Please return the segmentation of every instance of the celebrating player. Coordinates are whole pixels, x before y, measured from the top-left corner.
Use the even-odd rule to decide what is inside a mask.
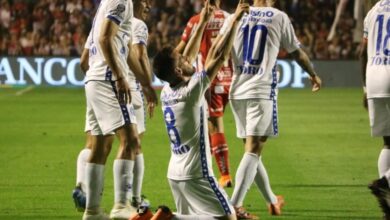
[[[89,161],[86,166],[86,208],[83,219],[109,219],[100,209],[101,194],[103,190],[104,174],[104,165],[110,150],[112,139],[112,132],[116,133],[120,141],[120,147],[117,158],[114,162],[114,180],[115,204],[109,217],[113,219],[128,219],[132,213],[128,200],[128,189],[131,184],[132,172],[134,167],[135,149],[139,148],[140,141],[138,135],[133,107],[130,103],[131,93],[127,80],[126,80],[129,68],[127,62],[140,73],[140,68],[134,60],[135,56],[128,45],[132,38],[131,21],[133,14],[133,5],[131,1],[121,0],[102,1],[96,14],[88,43],[89,53],[89,68],[86,75],[86,89],[87,105],[91,110],[88,115],[88,120],[91,127],[92,143],[92,149]]]
[[[232,54],[235,70],[233,76],[230,94],[231,105],[235,120],[237,131],[237,136],[245,140],[245,152],[237,170],[234,190],[231,200],[236,209],[238,218],[249,219],[256,219],[257,217],[246,212],[242,206],[245,195],[254,180],[268,204],[270,215],[280,215],[284,200],[282,196],[276,196],[271,189],[267,172],[261,160],[261,153],[267,138],[278,135],[277,102],[277,80],[276,61],[280,46],[288,51],[310,76],[310,80],[313,84],[313,91],[319,90],[322,82],[315,72],[308,57],[303,50],[299,48],[300,45],[295,35],[291,22],[286,14],[270,6],[273,2],[265,0],[255,0],[248,14],[243,16],[239,23],[239,30],[236,34]],[[220,30],[222,34],[229,32],[230,27],[226,25]],[[225,24],[229,24],[233,17],[227,19]]]
[[[208,103],[209,117],[209,132],[211,143],[211,148],[221,175],[218,183],[223,187],[232,187],[232,182],[229,169],[229,159],[228,148],[224,132],[223,118],[225,107],[228,102],[228,96],[232,73],[232,63],[230,59],[228,59],[219,71],[217,77],[213,80],[209,90],[206,94],[206,99]],[[206,26],[201,41],[200,52],[197,58],[197,71],[203,70],[208,53],[224,22],[228,15],[228,13],[220,9],[220,0],[214,0],[209,2],[215,9],[213,15]],[[194,16],[189,20],[182,36],[182,40],[176,48],[180,54],[184,49],[194,31],[199,24],[200,14]]]
[[[366,103],[368,98],[368,109],[372,136],[377,137],[383,137],[384,145],[378,160],[379,179],[372,182],[369,187],[374,195],[376,196],[384,214],[384,219],[390,220],[390,207],[386,200],[389,196],[390,166],[390,76],[390,51],[389,47],[390,29],[390,0],[380,0],[369,12],[364,21],[364,37],[362,43],[362,69]]]
[[[195,70],[191,65],[198,53],[202,34],[208,21],[212,14],[212,8],[206,0],[205,7],[201,13],[198,27],[187,44],[183,56],[171,47],[165,47],[155,56],[153,66],[157,77],[167,82],[161,93],[161,99],[164,117],[171,146],[171,156],[168,169],[168,178],[175,201],[177,212],[173,218],[180,219],[185,215],[196,219],[235,219],[234,210],[227,198],[223,188],[219,188],[212,171],[209,141],[207,137],[208,131],[207,126],[205,93],[224,62],[229,56],[237,26],[237,22],[245,11],[249,9],[249,4],[239,4],[239,5],[228,26],[228,30],[224,36],[217,37],[206,60],[204,70],[194,74]]]

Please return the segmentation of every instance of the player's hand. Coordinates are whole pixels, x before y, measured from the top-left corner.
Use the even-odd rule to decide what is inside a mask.
[[[250,5],[246,2],[244,0],[240,0],[240,1],[236,9],[235,16],[235,20],[238,21],[241,19],[244,14],[245,13],[249,13],[249,11]]]
[[[315,75],[316,76],[310,76],[310,80],[312,85],[312,91],[315,92],[319,91],[321,89],[322,81],[319,76]]]
[[[215,7],[210,5],[209,0],[206,0],[205,5],[201,11],[200,16],[201,21],[208,21],[212,16],[215,8],[213,8]]]
[[[364,92],[363,99],[363,106],[367,111],[368,109],[368,103],[367,94],[368,93]]]
[[[150,119],[151,118],[152,118],[154,114],[154,110],[158,103],[157,95],[153,87],[149,86],[143,86],[142,89],[147,101],[147,107]]]
[[[131,93],[130,88],[128,84],[128,83],[124,77],[122,77],[117,80],[116,83],[117,91],[118,95],[118,99],[119,103],[123,105],[123,104],[127,104],[131,103]]]

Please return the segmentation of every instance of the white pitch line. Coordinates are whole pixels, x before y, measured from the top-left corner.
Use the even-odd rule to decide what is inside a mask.
[[[19,91],[14,95],[19,96],[20,96],[34,89],[36,87],[34,86],[28,86],[28,87]]]

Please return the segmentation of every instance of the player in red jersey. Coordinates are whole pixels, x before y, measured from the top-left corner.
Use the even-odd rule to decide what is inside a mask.
[[[225,62],[223,66],[219,71],[217,76],[213,81],[206,95],[209,109],[209,132],[212,151],[215,157],[221,176],[218,183],[223,187],[232,187],[232,181],[229,169],[228,148],[225,137],[224,132],[223,118],[225,107],[228,102],[229,89],[231,82],[233,69],[231,60],[230,59]],[[214,8],[214,15],[209,21],[204,31],[201,42],[200,50],[196,62],[196,70],[199,71],[203,70],[204,64],[208,53],[212,45],[213,41],[218,35],[221,28],[225,20],[229,15],[228,13],[220,9],[220,0],[211,0],[210,3]],[[200,16],[198,13],[189,20],[183,34],[180,42],[176,49],[179,53],[182,53],[189,40],[200,20]]]

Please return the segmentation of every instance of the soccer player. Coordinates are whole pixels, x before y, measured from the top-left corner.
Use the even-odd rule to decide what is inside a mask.
[[[137,121],[137,128],[141,139],[145,131],[145,111],[143,95],[142,91],[149,90],[149,93],[155,94],[153,88],[151,87],[152,75],[150,64],[146,46],[148,39],[148,30],[147,26],[144,22],[147,18],[150,9],[149,0],[133,0],[134,8],[134,17],[132,20],[132,49],[142,67],[142,75],[136,73],[138,72],[132,71],[129,75],[128,80],[131,88],[132,104],[133,104]],[[136,153],[133,176],[131,205],[137,209],[143,201],[141,197],[142,185],[144,173],[144,157],[141,148],[137,148]],[[156,101],[157,100],[153,99],[148,101],[149,116],[152,117]]]
[[[208,137],[208,130],[207,126],[205,93],[216,76],[224,61],[229,57],[234,35],[237,30],[237,23],[243,13],[249,9],[249,4],[240,4],[228,25],[229,29],[224,36],[217,37],[206,60],[204,70],[196,74],[192,64],[198,53],[202,34],[213,11],[207,0],[201,13],[198,27],[191,38],[182,55],[172,47],[165,47],[155,55],[153,67],[157,77],[167,82],[161,93],[161,99],[164,117],[171,146],[171,156],[168,169],[168,179],[176,205],[177,212],[172,219],[236,219],[234,211],[223,189],[219,187],[213,174],[211,163],[211,155]],[[153,219],[160,219],[156,213]]]
[[[131,99],[131,92],[126,78],[129,70],[128,57],[134,57],[128,45],[132,38],[131,21],[133,14],[133,6],[132,1],[122,0],[102,0],[94,19],[92,28],[90,32],[89,49],[89,68],[86,74],[86,88],[87,108],[91,109],[88,120],[91,127],[92,149],[86,168],[86,207],[83,218],[84,220],[99,219],[109,219],[101,210],[100,204],[104,180],[104,166],[108,155],[111,149],[106,147],[111,145],[113,131],[119,137],[120,147],[114,165],[114,177],[115,205],[111,211],[110,218],[115,219],[128,219],[133,211],[127,199],[127,194],[134,166],[135,150],[140,144],[133,107],[130,103]]]
[[[232,73],[232,63],[230,59],[224,63],[217,76],[213,81],[206,95],[206,99],[208,103],[209,117],[208,119],[209,133],[211,144],[211,148],[217,164],[221,176],[218,183],[223,187],[232,187],[232,182],[229,167],[229,160],[228,147],[225,136],[224,131],[223,117],[225,108],[228,102],[228,96]],[[196,61],[197,71],[203,70],[206,58],[214,40],[217,36],[225,20],[229,15],[228,13],[220,9],[220,0],[214,0],[209,2],[215,9],[212,17],[209,21],[204,31],[201,42],[200,51]],[[180,42],[176,49],[179,53],[182,53],[190,38],[196,28],[199,24],[200,14],[191,17],[184,31]]]
[[[145,20],[149,12],[150,7],[148,1],[144,0],[133,0],[134,6],[134,17],[132,20],[132,48],[134,52],[129,54],[128,59],[128,64],[131,65],[134,61],[139,60],[143,74],[140,74],[136,71],[131,71],[127,78],[130,86],[132,101],[137,123],[137,128],[140,138],[142,138],[145,128],[145,112],[142,90],[146,91],[147,91],[148,109],[150,117],[153,115],[154,107],[157,102],[155,93],[151,85],[151,71],[146,49],[146,44],[148,36],[148,31],[146,25],[142,20]],[[90,132],[91,128],[87,119],[85,128],[86,134],[86,146],[79,154],[77,161],[77,172],[76,187],[73,193],[73,197],[76,207],[80,211],[84,211],[85,207],[85,167],[91,151],[91,139]],[[128,200],[131,200],[131,205],[136,209],[143,202],[141,195],[142,183],[144,171],[144,160],[141,148],[137,148],[133,173],[134,173],[134,177],[131,182],[132,190],[127,192],[127,196]],[[88,64],[89,50],[87,47],[83,52],[81,59],[81,68],[85,73],[89,68]],[[136,79],[140,81],[143,86],[141,91],[140,83],[136,81]],[[87,107],[87,113],[91,110]],[[112,140],[107,142],[112,144]],[[105,146],[110,148],[112,146]]]
[[[389,205],[386,201],[389,195],[390,167],[390,81],[390,45],[389,41],[390,35],[390,0],[380,0],[369,12],[364,21],[364,35],[362,43],[362,67],[365,99],[368,104],[368,108],[371,130],[371,135],[375,137],[383,137],[384,143],[382,151],[380,153],[378,161],[379,179],[373,181],[369,186],[372,193],[376,196],[384,214],[384,219],[390,219],[390,209]]]
[[[245,211],[242,206],[245,195],[254,180],[267,203],[271,215],[280,215],[284,200],[282,196],[276,196],[272,191],[266,170],[261,160],[261,155],[264,145],[268,138],[278,135],[277,102],[277,78],[276,64],[279,47],[286,49],[309,75],[313,86],[312,91],[318,91],[321,86],[321,81],[315,72],[306,53],[301,49],[288,16],[283,12],[272,7],[273,2],[265,0],[254,0],[253,5],[250,9],[249,13],[244,15],[238,24],[239,30],[236,34],[232,54],[232,58],[235,69],[230,90],[231,107],[235,120],[238,137],[244,140],[245,152],[236,173],[235,185],[231,200],[235,207],[238,218],[247,219],[256,219],[257,217]],[[221,29],[221,34],[228,32],[230,28],[226,25]],[[228,18],[225,24],[229,23],[232,18]]]

